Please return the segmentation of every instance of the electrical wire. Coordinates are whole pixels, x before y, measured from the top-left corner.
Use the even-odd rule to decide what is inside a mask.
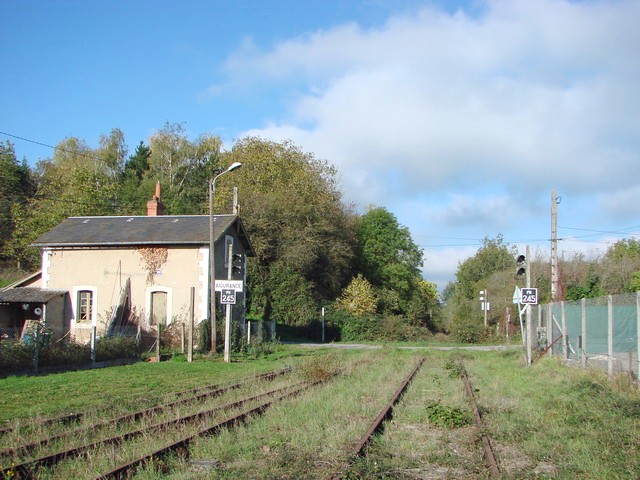
[[[0,134],[5,136],[24,141],[34,144],[42,146],[63,152],[87,158],[96,161],[101,161],[101,159],[95,156],[88,154],[72,150],[65,149],[61,147],[51,145],[19,136],[11,134],[6,132],[0,131]]]

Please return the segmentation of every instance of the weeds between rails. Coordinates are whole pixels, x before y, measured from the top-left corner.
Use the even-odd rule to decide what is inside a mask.
[[[368,447],[374,436],[381,433],[384,428],[384,423],[392,417],[393,409],[409,386],[412,380],[426,359],[423,357],[417,363],[409,374],[397,389],[389,403],[383,408],[374,420],[366,432],[361,438],[356,445],[346,464],[342,467],[342,472],[330,476],[331,480],[340,480],[349,469],[351,464],[355,458],[364,456]]]
[[[230,410],[243,406],[244,404],[282,393],[292,388],[296,389],[305,388],[301,383],[292,386],[288,386],[243,399],[205,411],[149,426],[135,431],[105,439],[91,444],[69,449],[16,465],[2,471],[6,475],[12,473],[18,478],[31,478],[40,469],[44,467],[52,467],[66,458],[83,456],[102,446],[109,445],[121,445],[125,442],[149,433],[168,430],[172,427],[180,426],[204,420],[213,416],[219,412]],[[160,452],[154,452],[151,456],[158,456]]]
[[[270,380],[276,378],[277,376],[284,375],[293,371],[290,366],[285,368],[276,370],[260,374],[235,384],[226,386],[218,384],[212,384],[200,387],[185,390],[172,394],[179,398],[186,395],[192,395],[213,390],[221,393],[244,386],[250,381],[259,380]],[[82,412],[72,413],[49,419],[45,419],[38,422],[33,422],[26,427],[30,428],[45,427],[58,424],[63,425],[67,425],[71,423],[78,422],[86,418],[87,414]],[[16,432],[25,427],[17,427],[7,426],[0,429],[0,435],[4,435]],[[130,415],[137,415],[140,419],[148,412],[152,412],[155,407],[131,414]],[[9,450],[0,452],[1,457]],[[129,415],[121,417],[125,418]]]
[[[358,471],[358,467],[354,465],[356,460],[375,463],[369,456],[370,452],[368,448],[377,434],[381,434],[384,429],[384,422],[390,419],[392,415],[391,409],[399,400],[422,365],[424,359],[422,359],[401,385],[389,403],[382,410],[352,451],[348,460],[337,474],[333,473],[328,477],[332,480],[339,480],[345,478],[361,478],[371,472],[363,471]],[[476,428],[482,443],[482,451],[486,462],[485,467],[490,477],[499,479],[501,475],[489,436],[484,427],[478,406],[464,365],[459,361],[450,361],[445,364],[444,369],[449,371],[451,377],[461,379],[468,402],[472,410]],[[435,415],[443,415],[447,418],[439,418],[440,422],[436,422],[440,427],[449,428],[456,428],[472,421],[466,414],[456,422],[457,409],[447,409],[441,406],[440,410],[436,411]],[[439,406],[439,402],[430,405]],[[433,420],[429,414],[430,424]]]
[[[130,478],[131,474],[140,467],[152,462],[161,462],[163,458],[172,453],[176,453],[182,458],[188,457],[188,450],[190,442],[197,438],[207,435],[213,435],[224,429],[233,428],[242,424],[252,417],[262,415],[275,403],[292,398],[313,387],[322,383],[327,380],[316,380],[315,382],[307,383],[294,391],[281,396],[274,400],[265,403],[233,417],[227,419],[213,426],[201,430],[194,435],[191,435],[171,444],[156,450],[126,464],[120,466],[98,477],[97,480],[106,480]]]
[[[272,380],[278,376],[291,372],[291,368],[286,368],[259,375],[249,380],[226,386],[222,386],[215,384],[188,390],[176,393],[175,396],[182,397],[191,393],[198,393],[190,397],[182,398],[168,404],[157,406],[115,418],[99,422],[90,426],[47,438],[0,452],[0,458],[12,458],[17,455],[27,455],[40,447],[44,447],[56,441],[74,437],[79,433],[88,430],[94,430],[108,426],[112,427],[139,420],[192,402],[219,396],[229,391],[243,387],[251,380]],[[47,423],[52,422],[50,419]]]
[[[219,396],[226,392],[248,385],[254,380],[272,380],[279,376],[292,372],[292,368],[285,368],[259,375],[238,383],[226,386],[216,385],[210,385],[177,393],[176,396],[182,396],[192,393],[201,392],[196,395],[180,399],[169,404],[154,407],[106,421],[102,421],[87,427],[44,439],[28,444],[6,450],[0,453],[0,458],[5,465],[11,462],[13,466],[0,470],[5,476],[13,475],[17,472],[33,471],[34,468],[47,465],[53,465],[65,458],[85,452],[99,444],[117,443],[144,433],[149,430],[161,429],[170,424],[190,421],[187,417],[156,425],[88,445],[67,450],[16,465],[14,459],[16,455],[29,453],[39,448],[64,439],[77,437],[81,433],[88,431],[94,431],[107,426],[113,426],[135,421],[145,417],[149,417],[160,412],[206,399]],[[54,424],[58,420],[66,421],[67,416],[44,421],[38,424]],[[226,407],[228,408],[245,403],[251,399],[245,399]],[[205,416],[204,414],[192,416],[192,421]],[[224,407],[220,407],[213,410],[219,410]]]

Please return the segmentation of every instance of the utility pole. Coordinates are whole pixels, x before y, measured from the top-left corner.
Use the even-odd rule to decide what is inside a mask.
[[[231,321],[232,305],[228,303],[226,305],[225,327],[224,350],[224,362],[229,363],[231,360],[230,354],[231,348]],[[227,257],[228,261],[227,276],[228,280],[232,280],[232,273],[233,247],[233,243],[229,242],[227,246]]]
[[[531,318],[531,304],[526,305],[526,324],[527,328],[526,343],[526,350],[527,364],[530,365],[532,364],[533,343],[533,339],[534,331]],[[526,289],[531,288],[531,269],[530,267],[531,263],[530,261],[526,268]],[[527,245],[525,254],[527,260],[531,258],[530,255],[530,247],[531,246]]]
[[[557,196],[554,190],[551,195],[551,298],[552,302],[558,301],[559,280],[558,263],[557,234],[557,206],[560,202],[560,200]]]

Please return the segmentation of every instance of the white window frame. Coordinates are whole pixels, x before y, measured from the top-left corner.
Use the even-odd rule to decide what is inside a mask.
[[[97,316],[98,294],[98,288],[93,285],[79,285],[73,287],[72,292],[73,297],[72,306],[73,311],[72,328],[87,329],[97,326]],[[79,295],[83,291],[87,291],[91,292],[91,317],[90,321],[79,321],[79,307],[78,303]]]

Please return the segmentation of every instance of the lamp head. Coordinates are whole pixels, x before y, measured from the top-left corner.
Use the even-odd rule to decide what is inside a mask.
[[[228,172],[230,172],[239,168],[242,166],[242,163],[238,162],[234,162],[228,167],[225,173]]]

